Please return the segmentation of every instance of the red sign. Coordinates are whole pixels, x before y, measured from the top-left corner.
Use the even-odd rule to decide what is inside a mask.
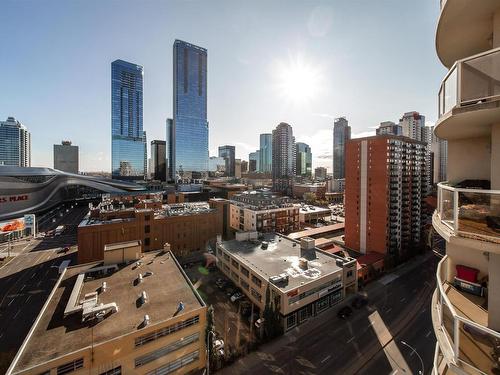
[[[15,202],[20,201],[24,201],[28,200],[28,195],[16,195],[14,196],[6,196],[0,197],[0,203]]]

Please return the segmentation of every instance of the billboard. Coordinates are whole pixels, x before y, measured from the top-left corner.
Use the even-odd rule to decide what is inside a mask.
[[[8,221],[0,222],[0,234],[4,234],[12,232],[21,231],[25,229],[25,219],[24,217],[22,218],[15,219]]]

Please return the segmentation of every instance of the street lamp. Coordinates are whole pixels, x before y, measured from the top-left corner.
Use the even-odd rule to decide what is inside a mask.
[[[424,375],[424,365],[423,361],[421,357],[414,347],[413,347],[404,341],[401,340],[400,342],[404,345],[411,349],[412,353],[415,353],[418,357],[421,363],[421,365],[422,369],[417,372],[421,375]]]
[[[210,330],[210,331],[207,332],[206,342],[207,352],[207,362],[206,367],[207,371],[206,374],[209,375],[210,367],[210,355],[211,349],[209,345],[209,341],[210,335],[216,336],[214,332]]]

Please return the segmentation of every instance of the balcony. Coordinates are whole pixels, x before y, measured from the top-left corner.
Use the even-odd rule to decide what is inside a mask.
[[[500,47],[456,62],[443,80],[439,92],[438,99],[439,117],[435,131],[437,136],[446,139],[456,139],[488,135],[490,131],[490,123],[500,120]]]
[[[457,368],[465,373],[494,374],[499,363],[500,349],[500,333],[488,328],[488,315],[484,297],[460,291],[446,279],[445,272],[449,258],[445,255],[438,265],[436,274],[437,288],[432,300],[432,316],[440,349],[449,366]]]
[[[454,187],[444,183],[438,183],[438,206],[433,221],[436,223],[435,227],[445,239],[451,236],[458,236],[500,244],[500,190],[488,190],[461,188]]]

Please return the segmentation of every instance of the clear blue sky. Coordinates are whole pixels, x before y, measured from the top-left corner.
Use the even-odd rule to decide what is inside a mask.
[[[365,134],[384,120],[397,121],[403,112],[415,110],[424,114],[430,123],[436,120],[438,87],[446,71],[435,55],[434,36],[439,7],[439,0],[249,1],[209,1],[1,0],[0,5],[0,88],[0,120],[12,115],[26,125],[32,133],[32,166],[52,166],[52,145],[66,138],[80,146],[81,169],[85,171],[110,170],[110,63],[117,58],[144,65],[144,126],[149,139],[165,139],[165,119],[172,116],[172,43],[177,38],[208,48],[208,111],[211,156],[221,144],[235,144],[237,157],[246,158],[258,145],[258,133],[269,132],[282,120],[291,124],[297,141],[309,143],[314,154],[313,166],[331,166],[333,117],[347,116],[355,135]],[[299,64],[301,75],[298,80],[293,77]],[[295,90],[292,98],[286,90]]]

